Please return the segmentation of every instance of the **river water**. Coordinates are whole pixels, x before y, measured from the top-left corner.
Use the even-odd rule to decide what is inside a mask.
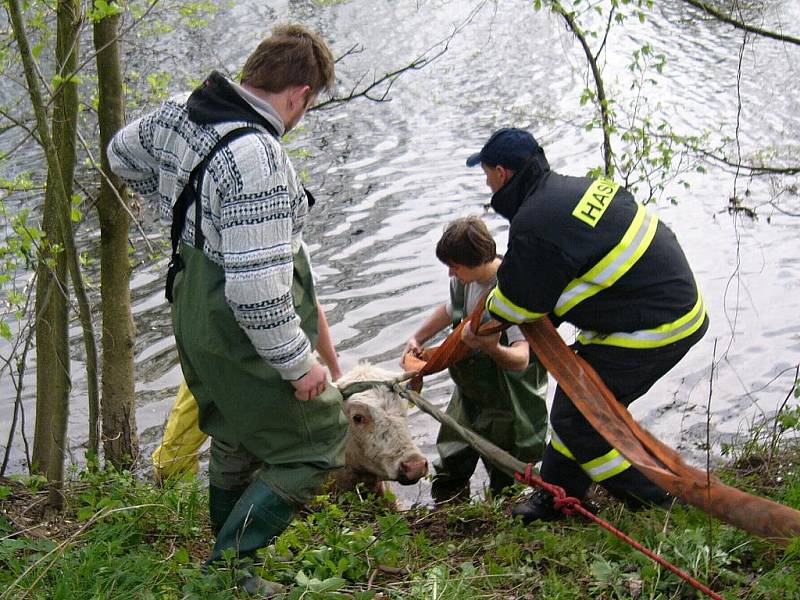
[[[236,69],[274,21],[299,20],[324,34],[339,56],[355,45],[363,49],[338,65],[339,92],[406,64],[450,37],[446,52],[423,69],[402,74],[391,89],[388,103],[360,99],[330,110],[311,111],[288,145],[307,154],[295,160],[318,199],[307,233],[323,302],[345,369],[364,359],[394,369],[405,340],[447,293],[447,269],[435,260],[434,247],[444,225],[455,217],[484,212],[489,196],[480,169],[467,169],[463,161],[502,125],[528,128],[545,148],[553,169],[578,176],[601,163],[600,134],[582,127],[592,111],[578,102],[588,73],[580,48],[555,16],[533,10],[530,2],[511,0],[501,2],[356,0],[319,4],[309,1],[264,2],[250,0],[222,9],[203,30],[180,29],[164,41],[164,61],[173,67],[175,92],[186,78],[199,78],[210,68]],[[677,233],[703,291],[712,322],[708,334],[679,365],[631,408],[636,419],[694,461],[702,461],[708,423],[714,452],[780,406],[789,393],[800,356],[800,202],[796,192],[780,192],[769,179],[738,177],[733,169],[707,164],[705,174],[692,170],[682,176],[692,187],[672,183],[661,201],[649,206]],[[756,152],[790,154],[800,144],[800,48],[749,36],[741,56],[741,82],[736,82],[744,34],[726,25],[701,19],[681,1],[659,2],[643,24],[632,18],[612,32],[603,64],[607,87],[623,111],[633,110],[635,95],[627,68],[632,51],[646,43],[669,58],[665,69],[643,93],[649,110],[684,135],[707,133],[711,143],[735,137],[738,124],[739,150],[748,162]],[[132,233],[137,264],[131,283],[136,324],[137,414],[143,452],[149,453],[157,444],[181,377],[163,293],[164,260],[153,262],[139,233]],[[79,461],[86,434],[85,382],[81,376],[78,330],[74,328],[76,364],[70,427],[74,459]],[[793,0],[771,1],[760,24],[797,36],[800,8]],[[412,408],[409,426],[425,454],[435,457],[436,422]],[[14,392],[6,377],[0,388],[0,437],[7,435]],[[452,385],[444,374],[427,382],[427,395],[444,407]],[[168,232],[144,212],[141,221],[153,243],[162,244]],[[33,435],[33,371],[24,394],[28,435]],[[503,250],[508,225],[491,211],[485,215]],[[726,210],[734,194],[757,211],[757,219]],[[400,491],[405,500],[427,502],[428,482]],[[22,448],[17,434],[11,463],[22,470]],[[83,246],[97,246],[97,234],[85,234]],[[735,158],[738,145],[729,142],[724,150]],[[575,333],[565,325],[561,332],[569,341]]]

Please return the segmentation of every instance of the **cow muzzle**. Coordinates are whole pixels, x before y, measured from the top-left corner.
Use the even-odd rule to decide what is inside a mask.
[[[416,455],[405,459],[400,462],[397,480],[401,485],[412,485],[416,483],[428,473],[428,462],[424,456],[420,455]]]

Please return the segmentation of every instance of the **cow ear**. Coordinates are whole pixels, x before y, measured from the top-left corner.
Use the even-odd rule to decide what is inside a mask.
[[[357,427],[362,427],[371,423],[373,419],[370,408],[367,404],[356,401],[349,401],[345,407],[345,412],[351,424]]]

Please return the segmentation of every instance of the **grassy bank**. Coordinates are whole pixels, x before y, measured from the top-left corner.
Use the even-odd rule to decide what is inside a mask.
[[[682,581],[597,526],[575,518],[556,523],[524,526],[508,517],[513,498],[434,509],[423,507],[400,513],[388,509],[385,503],[353,493],[336,499],[320,496],[314,511],[298,516],[290,527],[264,555],[264,575],[290,586],[289,598],[313,600],[323,598],[515,599],[522,598],[691,598],[702,597]],[[229,568],[202,572],[198,567],[210,549],[212,538],[208,525],[205,493],[197,482],[184,482],[160,488],[128,473],[83,473],[76,476],[65,492],[66,511],[55,514],[45,510],[46,495],[37,480],[0,482],[0,598],[66,599],[99,598],[191,598],[218,599],[238,597]],[[689,507],[633,513],[600,496],[601,516],[728,598],[800,598],[800,542],[782,549],[724,525]],[[800,508],[800,445],[796,441],[784,444],[776,458],[768,461],[763,448],[753,446],[717,473],[728,483]]]

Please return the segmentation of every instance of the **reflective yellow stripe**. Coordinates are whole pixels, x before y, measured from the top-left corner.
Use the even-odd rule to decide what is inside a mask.
[[[629,227],[618,244],[593,267],[581,276],[568,284],[557,301],[554,311],[558,316],[562,316],[581,302],[616,283],[643,255],[652,241],[657,229],[658,219],[647,211],[642,205],[637,203],[637,211]]]
[[[545,313],[535,313],[516,305],[503,295],[499,287],[495,287],[489,295],[486,302],[486,309],[491,313],[501,318],[506,321],[517,324],[535,320],[542,317]]]
[[[574,209],[571,215],[594,228],[603,215],[620,186],[612,181],[605,179],[598,179],[593,182],[586,191]]]
[[[578,342],[585,345],[592,344],[598,344],[637,349],[657,348],[671,344],[692,335],[701,327],[705,319],[706,311],[702,297],[698,289],[696,302],[691,310],[677,320],[652,329],[628,332],[605,334],[589,331],[582,331],[578,336]]]
[[[551,430],[551,438],[550,443],[553,448],[557,451],[571,460],[575,460],[575,458],[566,446],[562,443],[560,439],[555,432],[556,431]]]
[[[587,473],[594,482],[601,482],[614,476],[631,467],[631,463],[624,458],[617,450],[613,449],[606,454],[591,461],[581,464],[581,468]]]
[[[609,452],[604,455],[591,460],[580,465],[583,471],[595,482],[601,482],[614,476],[624,471],[632,466],[617,450],[612,448]],[[571,460],[575,460],[574,456],[559,438],[555,431],[551,429],[551,437],[550,444],[557,451]]]

